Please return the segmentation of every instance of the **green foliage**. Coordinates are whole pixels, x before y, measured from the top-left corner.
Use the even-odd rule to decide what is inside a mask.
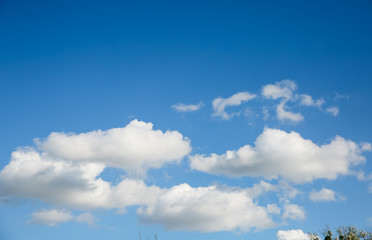
[[[326,229],[323,230],[322,233],[324,237],[324,240],[372,240],[372,232],[369,232],[365,230],[360,230],[357,228],[353,226],[343,226],[336,229],[336,233],[334,234],[331,229],[327,226],[326,225]],[[316,234],[312,233],[310,234],[309,235],[309,239],[312,240],[322,240]]]
[[[139,232],[138,234],[139,236],[139,240],[159,240],[158,235],[159,234],[153,234],[152,238],[146,235],[145,236],[141,236],[143,235]]]

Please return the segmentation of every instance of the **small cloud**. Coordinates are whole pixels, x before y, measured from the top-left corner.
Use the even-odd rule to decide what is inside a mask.
[[[80,215],[76,217],[75,216],[75,220],[80,223],[85,223],[89,225],[94,225],[97,220],[97,218],[93,215],[90,213],[84,213]]]
[[[295,204],[286,204],[284,209],[284,213],[282,217],[284,219],[298,220],[302,220],[306,218],[306,216],[305,212],[303,208]]]
[[[197,104],[192,105],[194,104],[186,105],[182,103],[178,103],[174,105],[170,106],[178,112],[191,112],[199,110],[204,104],[201,102]]]
[[[307,106],[315,106],[320,108],[325,102],[323,98],[322,98],[315,100],[312,97],[312,96],[305,94],[300,94],[302,95],[298,95],[299,101],[300,101],[300,105]]]
[[[288,231],[279,230],[277,233],[277,239],[280,240],[308,240],[309,238],[307,234],[306,234],[301,230],[286,230]]]
[[[297,88],[297,86],[295,82],[291,80],[284,80],[277,82],[274,84],[269,84],[264,86],[261,93],[265,98],[270,99],[274,99],[283,98],[288,99],[286,100],[292,99],[292,95],[293,93]]]
[[[232,117],[240,114],[240,112],[228,114],[225,110],[226,107],[233,106],[237,106],[242,104],[243,103],[253,99],[256,97],[256,94],[252,94],[248,92],[239,92],[226,99],[220,97],[216,98],[212,101],[213,109],[214,111],[213,116],[218,116],[225,120],[231,119]]]
[[[339,108],[337,107],[328,107],[330,108],[326,108],[325,111],[333,115],[334,116],[338,116],[339,112]]]
[[[371,228],[372,226],[372,217],[371,217],[367,219],[367,223]]]
[[[73,216],[68,212],[64,210],[51,209],[51,210],[42,209],[42,210],[32,213],[32,217],[28,222],[28,223],[33,224],[39,224],[51,226],[55,226],[57,224],[67,222],[73,219]]]
[[[351,98],[347,95],[341,94],[337,92],[335,92],[334,100],[348,100]]]
[[[279,207],[275,204],[269,204],[268,203],[267,208],[268,213],[273,214],[280,214],[281,211]]]
[[[288,120],[294,122],[299,122],[303,120],[304,118],[302,114],[298,113],[294,113],[286,110],[287,106],[285,105],[287,101],[282,101],[277,107],[277,115],[279,120]]]
[[[336,201],[335,191],[325,188],[323,188],[319,191],[313,191],[309,194],[309,198],[310,200],[315,202],[326,201]]]

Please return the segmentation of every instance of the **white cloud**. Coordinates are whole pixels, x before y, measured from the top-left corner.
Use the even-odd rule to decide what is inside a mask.
[[[328,107],[330,108],[326,108],[325,111],[333,115],[334,116],[338,116],[339,112],[339,108],[337,107]]]
[[[85,223],[89,225],[94,225],[97,220],[97,218],[90,213],[83,213],[75,217],[75,221],[76,221],[80,223]]]
[[[34,224],[40,224],[44,225],[53,226],[57,224],[67,222],[73,219],[73,216],[68,212],[64,210],[55,210],[57,209],[48,210],[42,209],[42,210],[32,213],[32,217],[29,221],[29,223]]]
[[[187,184],[182,184],[173,187],[159,197],[155,203],[139,209],[138,212],[142,221],[148,223],[162,224],[168,230],[188,230],[205,232],[224,231],[232,231],[237,230],[245,232],[252,228],[262,229],[276,226],[269,215],[269,210],[256,204],[250,195],[250,191],[246,189],[239,189],[213,186],[193,188]],[[275,209],[272,205],[271,210]]]
[[[190,112],[199,110],[203,105],[203,103],[201,102],[199,103],[194,105],[190,104],[191,105],[186,105],[182,103],[178,103],[174,105],[170,106],[178,112]]]
[[[306,234],[301,230],[286,230],[288,231],[279,230],[277,233],[277,239],[280,240],[307,240],[309,239],[307,234]]]
[[[150,203],[162,190],[157,187],[147,187],[142,180],[123,179],[118,185],[113,186],[108,182],[102,180],[99,176],[104,169],[104,164],[81,162],[76,162],[57,160],[51,158],[32,149],[19,149],[15,152],[13,152],[11,161],[0,173],[0,196],[12,198],[26,198],[37,199],[55,205],[60,205],[78,209],[113,208],[123,209],[127,206],[146,204]],[[149,196],[144,199],[143,196]]]
[[[233,117],[234,116],[239,114],[240,113],[236,113],[228,114],[225,110],[225,108],[231,106],[237,106],[243,103],[253,99],[257,96],[248,92],[239,92],[226,99],[219,97],[220,98],[215,98],[212,102],[214,112],[213,115],[216,116],[222,117],[223,119],[227,120]]]
[[[301,122],[304,118],[301,113],[296,113],[289,111],[289,107],[286,105],[290,102],[297,103],[301,106],[313,106],[317,107],[321,110],[321,106],[325,103],[324,98],[320,98],[315,101],[312,96],[307,94],[299,94],[295,93],[297,90],[297,86],[295,82],[291,80],[282,80],[274,84],[270,84],[266,85],[262,88],[261,95],[267,99],[271,99],[275,100],[280,99],[280,104],[278,104],[276,110],[278,120],[286,120],[294,122]],[[267,116],[267,113],[264,113],[264,117]]]
[[[307,106],[312,106],[321,107],[325,102],[323,98],[321,98],[315,101],[316,100],[313,100],[312,96],[305,94],[301,94],[297,97],[299,97],[300,105]]]
[[[61,133],[55,132],[50,134],[46,139],[42,140],[36,139],[37,146],[45,154],[54,159],[62,159],[66,161],[79,162],[90,162],[103,164],[107,166],[121,168],[125,169],[129,174],[144,175],[147,169],[152,168],[158,168],[166,163],[179,161],[191,151],[190,141],[177,131],[169,131],[163,132],[160,130],[153,130],[153,124],[135,120],[133,120],[126,126],[122,128],[113,128],[105,131],[100,130],[77,134],[73,133]]]
[[[275,204],[271,204],[267,205],[267,211],[272,214],[280,214],[281,211],[279,207]]]
[[[290,99],[293,97],[293,93],[297,88],[297,86],[295,82],[291,80],[283,80],[279,82],[277,82],[274,84],[269,84],[264,86],[261,93],[265,98],[270,99],[275,99],[273,100],[280,98]]]
[[[306,216],[305,212],[303,208],[295,204],[286,204],[284,208],[283,219],[300,220],[302,220],[306,218]]]
[[[336,201],[335,191],[325,188],[323,188],[319,191],[312,191],[309,195],[309,199],[312,201]]]
[[[81,223],[85,223],[89,225],[94,225],[97,220],[91,213],[83,213],[77,216],[73,216],[70,212],[65,210],[51,209],[49,210],[43,209],[32,213],[32,216],[28,223],[33,224],[37,224],[46,225],[51,227],[56,225],[58,224],[65,223],[71,221],[75,221]]]
[[[213,174],[235,177],[249,176],[252,177],[264,177],[268,179],[282,177],[290,181],[297,183],[311,182],[315,179],[335,179],[340,175],[350,174],[352,166],[360,164],[365,161],[365,157],[361,155],[363,151],[362,147],[352,141],[337,136],[328,144],[318,145],[307,139],[302,138],[300,134],[295,132],[288,133],[284,131],[275,129],[265,128],[262,134],[258,136],[255,142],[255,146],[246,145],[237,150],[228,151],[220,155],[213,153],[208,156],[199,154],[190,156],[190,164],[193,169]]]
[[[287,106],[286,105],[286,101],[282,101],[277,107],[277,116],[279,120],[288,120],[294,122],[299,122],[303,120],[305,118],[299,113],[294,113],[286,110]]]
[[[371,228],[372,226],[372,217],[371,217],[367,219],[367,223]]]

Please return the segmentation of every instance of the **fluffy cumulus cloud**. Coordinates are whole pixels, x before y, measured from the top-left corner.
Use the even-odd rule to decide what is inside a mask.
[[[291,204],[287,203],[286,204],[284,208],[283,219],[300,220],[302,220],[306,218],[306,215],[304,210],[302,207],[295,204]]]
[[[29,223],[34,224],[40,224],[44,225],[53,226],[57,224],[67,222],[73,219],[73,216],[68,212],[64,210],[55,210],[57,209],[48,210],[42,209],[42,210],[32,213],[32,217]]]
[[[159,197],[155,203],[139,209],[138,212],[143,222],[161,224],[168,230],[189,230],[205,232],[224,231],[231,231],[236,230],[243,231],[247,231],[251,228],[263,229],[276,226],[268,213],[281,211],[274,205],[269,205],[267,208],[256,204],[251,195],[251,189],[234,189],[214,186],[193,188],[187,184],[181,184],[170,189],[164,194]]]
[[[186,105],[182,103],[178,103],[174,105],[170,106],[178,112],[191,112],[199,110],[203,105],[203,103],[201,102],[197,104],[192,105],[194,104]]]
[[[276,226],[270,214],[279,214],[281,210],[276,204],[272,203],[266,206],[259,206],[256,200],[263,192],[276,191],[276,187],[264,181],[245,189],[213,186],[194,188],[186,184],[177,185],[169,189],[146,185],[144,180],[125,178],[116,184],[103,180],[100,176],[106,167],[115,166],[127,169],[130,155],[133,161],[140,161],[139,167],[146,169],[149,165],[153,167],[158,166],[164,163],[160,156],[172,155],[168,161],[174,161],[190,151],[189,141],[183,138],[179,132],[164,132],[152,130],[152,125],[137,121],[133,121],[123,129],[116,129],[105,131],[97,131],[81,134],[75,134],[53,133],[44,140],[38,140],[37,147],[28,147],[20,148],[13,152],[10,162],[0,172],[0,198],[5,199],[21,198],[38,200],[54,207],[75,210],[116,209],[119,213],[124,213],[127,206],[140,206],[138,213],[142,221],[149,223],[161,223],[168,229],[198,230],[203,232],[236,230],[247,231],[251,228],[261,229]],[[75,215],[68,211],[53,209],[33,212],[30,223],[45,224],[50,226],[70,221],[85,223],[92,225],[96,220],[92,214],[86,213]],[[155,159],[159,159],[160,163],[154,164],[147,163],[147,153],[140,153],[145,150],[143,144],[149,147],[148,151],[152,151]],[[129,148],[128,143],[133,148],[129,154],[118,147]],[[168,144],[176,149],[169,149],[161,144]],[[182,152],[173,153],[178,149]],[[109,145],[112,152],[108,151]]]
[[[314,189],[309,195],[309,199],[312,201],[336,201],[336,195],[335,191],[326,188],[322,188],[322,189],[318,191],[314,191]]]
[[[366,149],[350,140],[337,136],[328,144],[318,145],[308,139],[304,139],[299,133],[295,132],[288,133],[284,131],[270,128],[265,128],[263,132],[256,140],[254,146],[246,145],[237,150],[228,151],[220,155],[213,153],[208,156],[197,154],[190,157],[191,168],[213,174],[235,177],[249,176],[252,177],[264,177],[269,179],[281,177],[295,183],[301,183],[310,182],[316,179],[335,179],[340,175],[350,174],[352,166],[360,164],[364,162],[365,158],[361,153]]]
[[[307,106],[312,106],[321,107],[325,102],[323,98],[322,98],[315,100],[312,97],[312,96],[305,94],[302,94],[298,95],[298,96],[300,103],[300,105]]]
[[[144,204],[148,203],[159,194],[163,191],[157,187],[147,187],[142,180],[125,179],[113,187],[110,183],[102,180],[99,176],[105,168],[102,164],[81,162],[77,163],[53,159],[32,149],[20,149],[13,153],[11,161],[0,173],[0,194],[2,197],[15,198],[13,197],[37,199],[50,204],[66,206],[79,209],[112,208],[124,209],[126,206]],[[149,196],[149,198],[143,198],[143,196]]]
[[[279,230],[277,233],[277,239],[280,240],[308,240],[309,238],[307,234],[306,234],[301,230],[289,230],[285,231],[283,230]]]
[[[104,164],[105,166],[121,168],[125,169],[128,173],[143,174],[148,168],[159,168],[164,164],[170,162],[178,162],[191,151],[190,141],[177,131],[169,131],[163,132],[160,130],[153,130],[153,123],[148,123],[136,120],[133,120],[125,127],[106,130],[100,130],[77,134],[56,132],[52,133],[44,140],[37,139],[36,142],[39,149],[46,155],[51,158],[74,162]]]
[[[118,167],[129,171],[142,172],[151,167],[159,167],[164,163],[177,161],[190,152],[190,142],[177,131],[170,131],[164,132],[152,129],[152,124],[135,120],[123,128],[117,128],[104,131],[96,131],[78,134],[53,133],[44,140],[37,140],[38,149],[31,147],[20,148],[12,153],[11,161],[0,172],[0,197],[5,198],[25,198],[38,199],[48,203],[81,209],[112,208],[125,209],[126,206],[148,204],[162,192],[160,188],[153,186],[148,188],[142,180],[124,179],[115,186],[99,177],[106,167]],[[142,196],[149,196],[147,199]]]
[[[233,117],[234,116],[239,114],[239,112],[237,113],[230,113],[230,114],[225,111],[226,107],[233,106],[237,106],[242,104],[243,103],[253,99],[257,96],[248,92],[239,92],[226,99],[224,98],[219,97],[213,100],[212,104],[214,112],[213,115],[216,116],[220,117],[223,119],[227,120]]]

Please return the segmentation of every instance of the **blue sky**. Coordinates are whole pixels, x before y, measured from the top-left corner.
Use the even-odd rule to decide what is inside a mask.
[[[303,239],[306,232],[318,232],[325,226],[353,225],[368,229],[372,229],[372,155],[371,151],[372,57],[372,1],[159,1],[5,1],[0,1],[0,144],[0,238],[13,240],[34,239],[138,239],[138,232],[144,237],[158,234],[160,239],[217,239],[282,240]]]

